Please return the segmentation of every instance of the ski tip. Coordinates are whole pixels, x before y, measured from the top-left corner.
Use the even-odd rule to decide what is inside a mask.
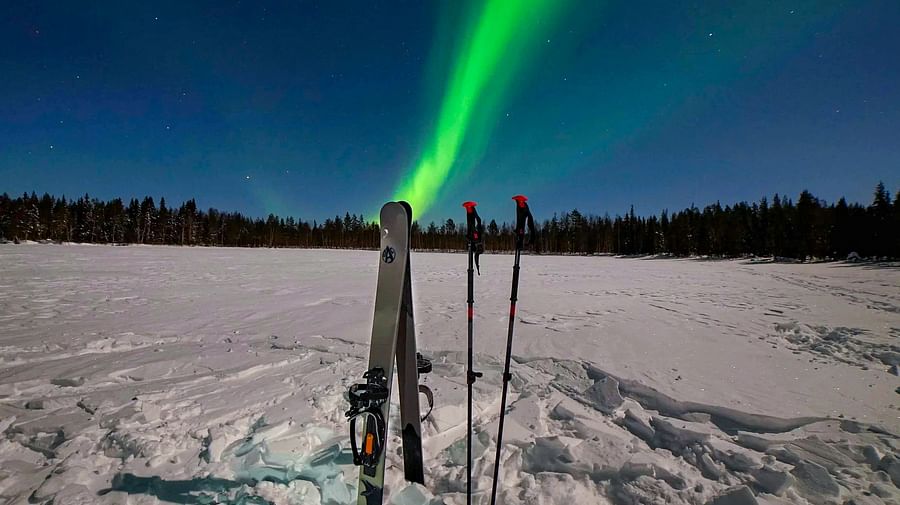
[[[519,207],[524,207],[528,199],[526,196],[522,195],[516,195],[511,198],[516,201]]]
[[[471,213],[477,205],[477,203],[473,201],[467,201],[462,203],[462,206],[467,209],[467,213]]]
[[[397,201],[404,209],[407,215],[408,223],[410,227],[409,230],[411,232],[412,219],[413,213],[412,207],[410,203],[406,201]]]
[[[404,201],[389,201],[384,203],[381,209],[382,213],[391,209],[396,209],[394,208],[400,207],[404,209],[408,214],[412,210],[411,206],[408,202]]]

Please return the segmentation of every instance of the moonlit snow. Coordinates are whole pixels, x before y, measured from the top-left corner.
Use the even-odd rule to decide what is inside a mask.
[[[721,261],[534,256],[524,255],[499,500],[502,504],[781,504],[900,503],[900,269],[895,265],[781,264]],[[379,253],[372,251],[294,250],[92,246],[0,245],[0,504],[343,504],[355,502],[357,470],[349,459],[345,390],[365,372]],[[396,408],[392,408],[385,501],[396,505],[465,504],[465,254],[413,253],[411,257],[419,348],[434,360],[434,372],[422,379],[435,391],[436,408],[423,425],[426,487],[403,481]],[[488,503],[507,322],[512,256],[485,254],[476,284],[476,368],[486,374],[476,383],[475,504]]]

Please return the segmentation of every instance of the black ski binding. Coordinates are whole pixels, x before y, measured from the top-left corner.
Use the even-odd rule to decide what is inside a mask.
[[[422,354],[417,352],[416,355],[417,366],[418,374],[426,374],[432,372],[432,360],[423,356]]]
[[[434,407],[434,397],[433,393],[429,387],[423,384],[418,384],[418,392],[425,395],[428,403],[428,408],[427,413],[420,417],[420,421],[424,421],[428,418]],[[421,353],[417,352],[416,354],[417,370],[419,375],[431,373],[433,368],[432,360],[423,356]]]
[[[433,410],[434,406],[434,395],[431,389],[427,386],[423,384],[418,384],[418,392],[425,395],[428,405],[428,409],[426,413],[420,417],[420,422],[425,421],[430,415]]]
[[[363,376],[368,382],[351,385],[348,394],[348,399],[351,408],[344,414],[350,420],[351,444],[354,465],[370,467],[376,466],[385,444],[386,424],[381,408],[388,398],[390,392],[387,386],[387,379],[381,367],[368,370]],[[358,443],[356,425],[357,419],[362,419],[364,423],[364,430],[361,444]]]

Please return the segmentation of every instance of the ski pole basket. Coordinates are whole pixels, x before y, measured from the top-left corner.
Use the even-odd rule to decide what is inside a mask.
[[[351,408],[344,414],[350,420],[351,444],[354,465],[371,467],[377,465],[385,444],[386,424],[381,408],[389,396],[389,390],[387,386],[387,379],[382,368],[373,368],[362,375],[368,382],[351,385],[348,392],[348,398]],[[357,420],[361,420],[363,429],[361,433],[357,431]]]

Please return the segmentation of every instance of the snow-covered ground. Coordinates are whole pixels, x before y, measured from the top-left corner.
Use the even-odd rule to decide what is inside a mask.
[[[888,370],[900,360],[900,268],[836,264],[792,265],[718,261],[524,256],[500,503],[673,503],[900,503],[900,379]],[[305,503],[351,503],[358,472],[348,459],[345,391],[365,371],[378,257],[376,252],[198,248],[2,245],[0,255],[0,504]],[[404,483],[397,434],[389,440],[387,502],[465,504],[465,255],[413,253],[412,261],[419,347],[434,359],[434,372],[424,379],[436,395],[436,409],[424,426],[427,488]],[[477,364],[486,375],[477,384],[476,503],[487,503],[493,462],[512,257],[486,255],[476,285]]]

